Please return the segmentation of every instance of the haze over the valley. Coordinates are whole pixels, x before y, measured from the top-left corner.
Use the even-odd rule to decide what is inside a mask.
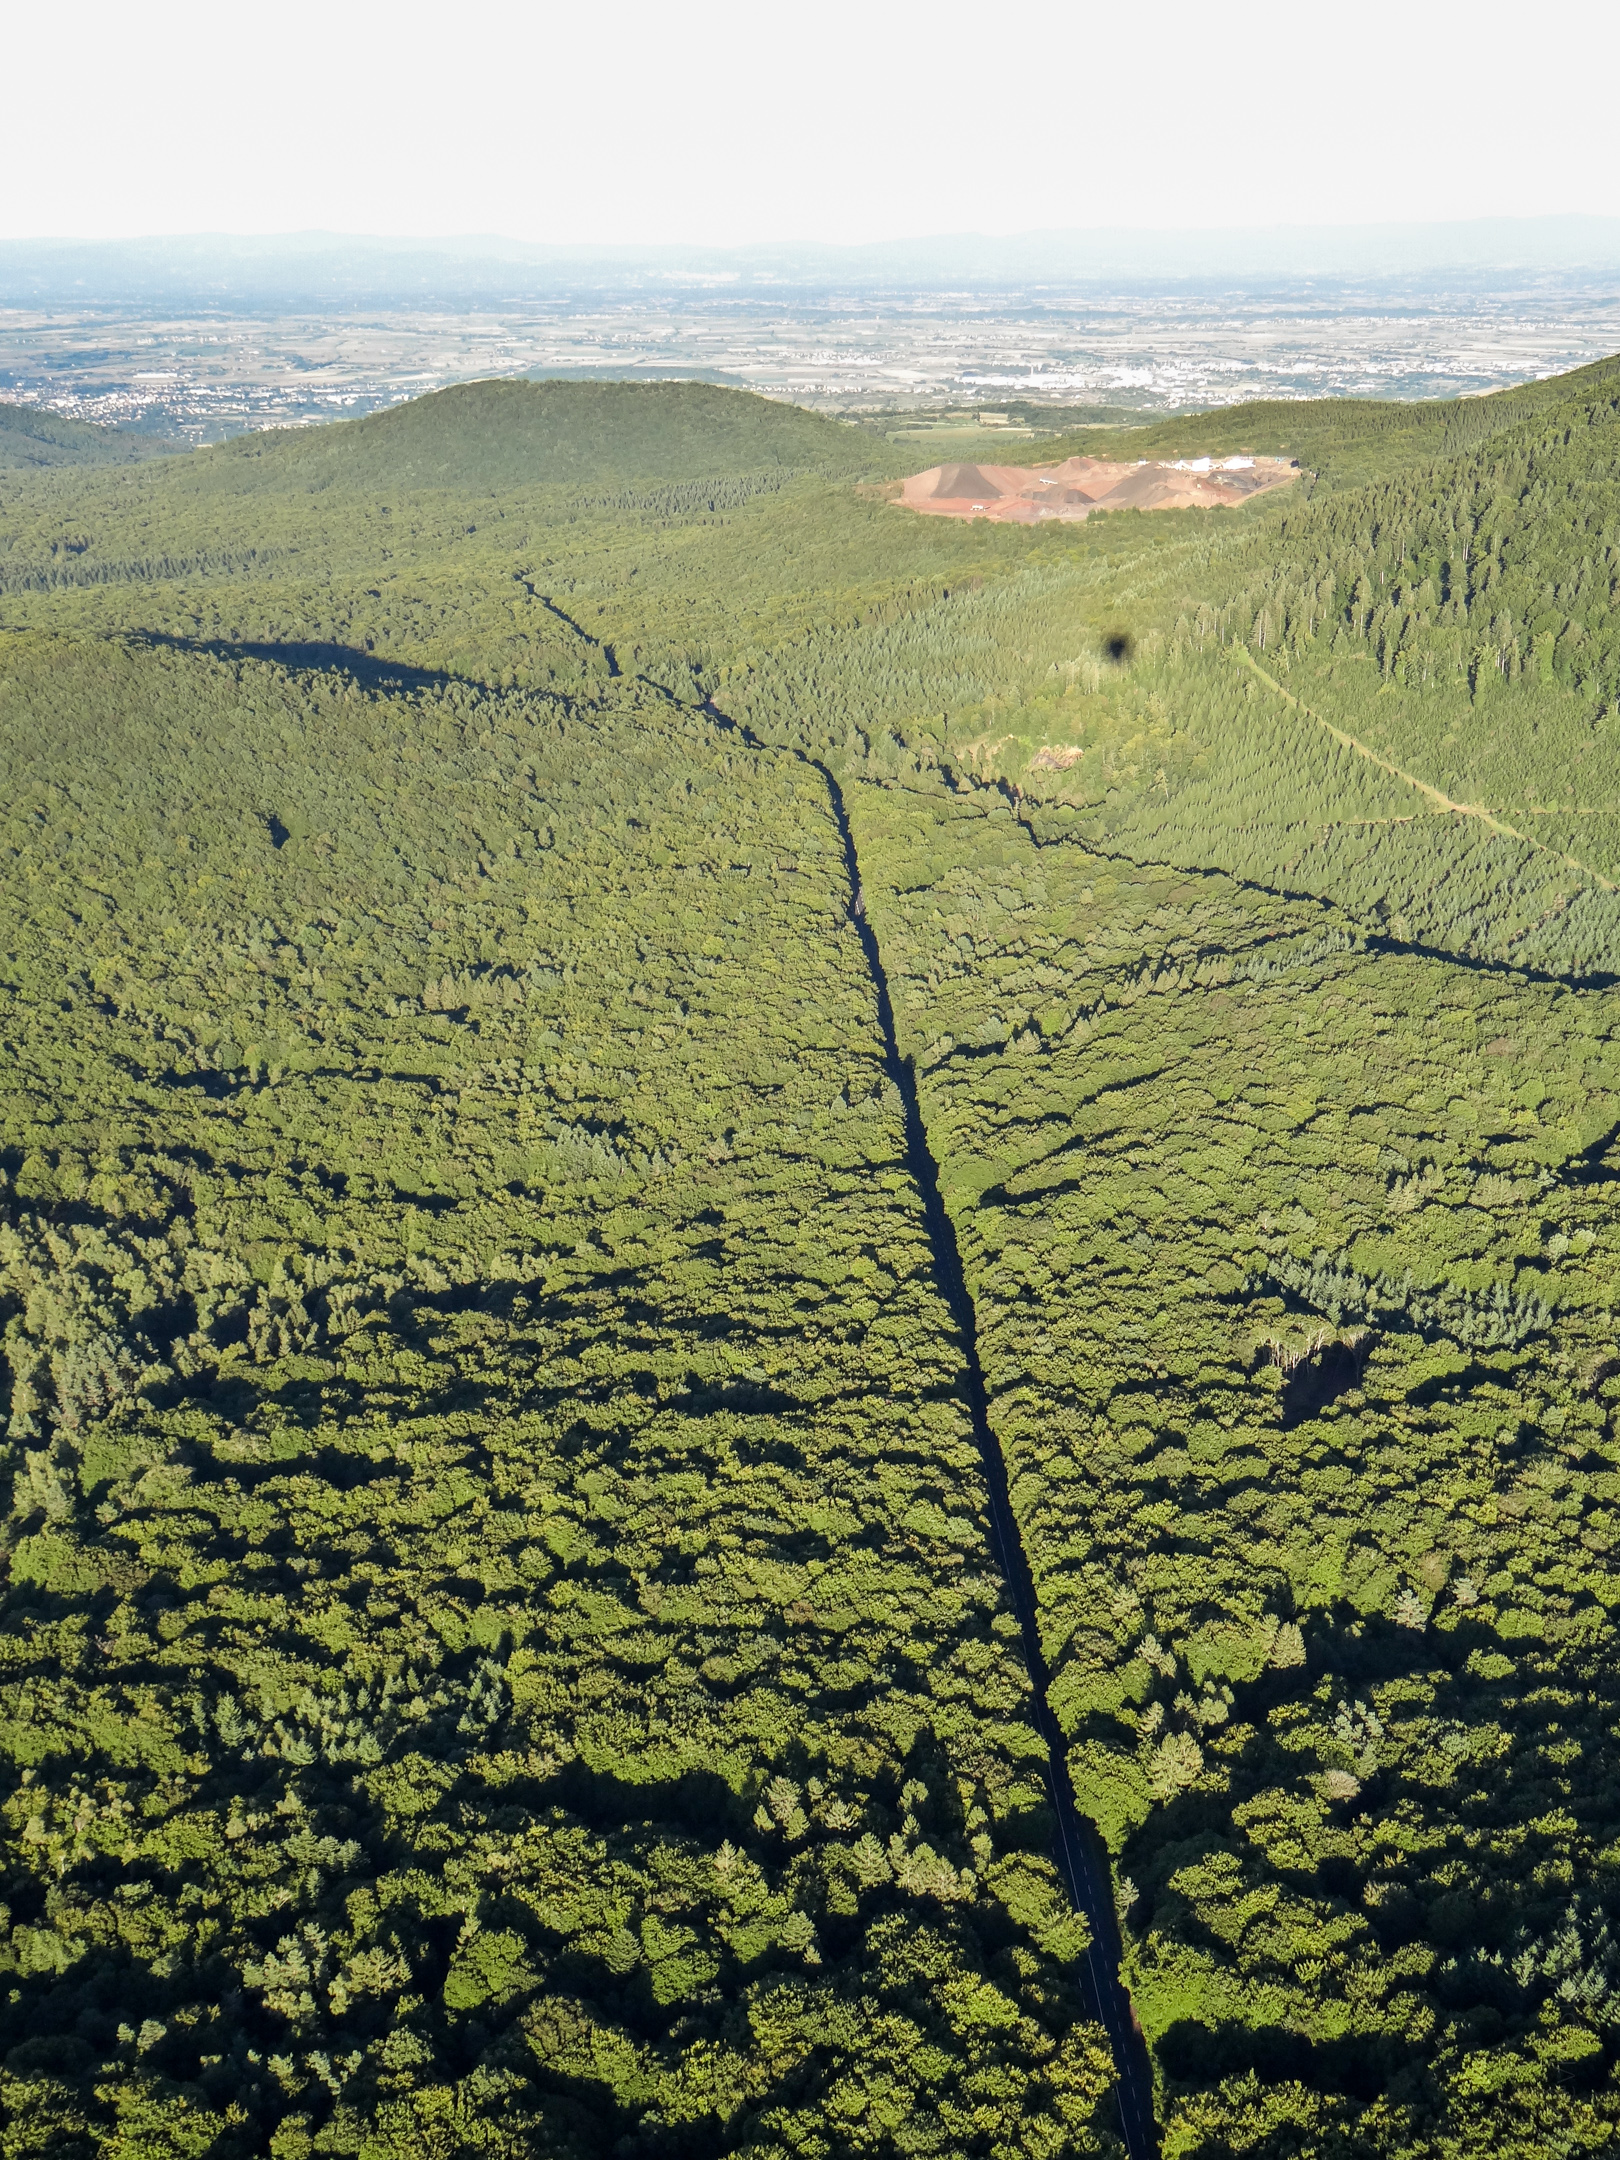
[[[109,243],[0,241],[0,397],[107,424],[138,426],[188,442],[360,413],[473,376],[698,377],[833,411],[895,415],[1020,401],[1166,412],[1273,396],[1427,397],[1481,392],[1577,366],[1620,345],[1620,219],[1475,220],[1435,226],[973,236],[855,248],[548,249],[492,240],[389,241],[322,234],[235,240],[218,236]]]

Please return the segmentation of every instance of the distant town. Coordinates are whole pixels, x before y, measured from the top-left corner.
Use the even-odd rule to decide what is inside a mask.
[[[614,304],[537,304],[495,312],[376,308],[273,316],[217,313],[151,315],[115,308],[0,307],[0,397],[107,424],[132,425],[194,445],[255,428],[307,425],[401,401],[453,381],[491,375],[691,375],[850,415],[1048,403],[1168,412],[1263,397],[1419,397],[1476,393],[1576,366],[1620,346],[1620,305],[1612,291],[1546,281],[1528,292],[1415,294],[1410,287],[1276,294],[1097,295],[1044,289],[1020,296],[899,296],[893,302],[732,299],[711,292]]]

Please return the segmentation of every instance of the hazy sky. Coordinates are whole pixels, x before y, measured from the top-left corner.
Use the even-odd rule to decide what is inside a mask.
[[[1424,220],[1582,210],[1620,213],[1614,98],[1620,8],[1558,0],[1417,0],[1396,9],[1301,0],[1030,0],[1017,8],[868,0],[573,0],[479,0],[467,7],[303,0],[252,8],[199,0],[81,0],[8,9],[6,122],[0,133],[0,235],[328,230],[404,234],[494,233],[555,242],[862,240],[958,231]]]

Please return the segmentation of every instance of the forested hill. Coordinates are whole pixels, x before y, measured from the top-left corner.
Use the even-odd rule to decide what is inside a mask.
[[[865,479],[872,439],[760,399],[699,386],[470,385],[373,418],[114,471],[6,473],[0,499],[0,2095],[16,2160],[1149,2160],[1599,2160],[1620,2137],[1620,379],[1615,367],[1452,405],[1249,408],[1167,426],[1154,450],[1290,447],[1320,477],[1241,507],[1017,527],[909,518]]]
[[[457,385],[384,412],[307,431],[276,431],[239,438],[200,459],[211,485],[226,488],[502,489],[554,483],[600,487],[633,481],[723,479],[777,470],[848,474],[883,459],[884,447],[849,425],[746,392],[698,383],[583,384],[502,379]]]
[[[1607,359],[1547,381],[1514,386],[1486,396],[1408,404],[1375,400],[1256,401],[1212,413],[1185,414],[1139,426],[1107,432],[1094,428],[1039,445],[1038,459],[1030,448],[1013,462],[1048,463],[1069,455],[1159,459],[1241,453],[1290,456],[1339,485],[1385,477],[1406,464],[1470,450],[1570,401],[1611,392],[1620,373],[1620,360]]]
[[[91,467],[129,463],[163,453],[172,446],[141,435],[104,428],[32,407],[0,402],[0,470],[72,466]]]

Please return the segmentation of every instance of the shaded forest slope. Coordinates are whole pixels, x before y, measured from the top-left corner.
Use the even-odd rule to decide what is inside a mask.
[[[210,2153],[410,2150],[451,2109],[472,2151],[837,2153],[840,2125],[881,2110],[950,2152],[1047,2151],[1071,2129],[1104,2154],[1110,2071],[1072,1972],[1086,1939],[1055,1874],[1015,1621],[992,1568],[956,1335],[937,1287],[825,785],[797,758],[755,752],[638,684],[570,700],[436,683],[367,694],[349,678],[135,644],[22,641],[0,673],[9,873],[2,1267],[13,1505],[8,1531],[9,2096],[49,2150],[151,2134]],[[772,998],[754,980],[758,951],[779,955]]]
[[[168,446],[137,434],[104,428],[33,407],[0,402],[0,470],[35,470],[64,467],[98,467],[129,463],[162,454]]]

